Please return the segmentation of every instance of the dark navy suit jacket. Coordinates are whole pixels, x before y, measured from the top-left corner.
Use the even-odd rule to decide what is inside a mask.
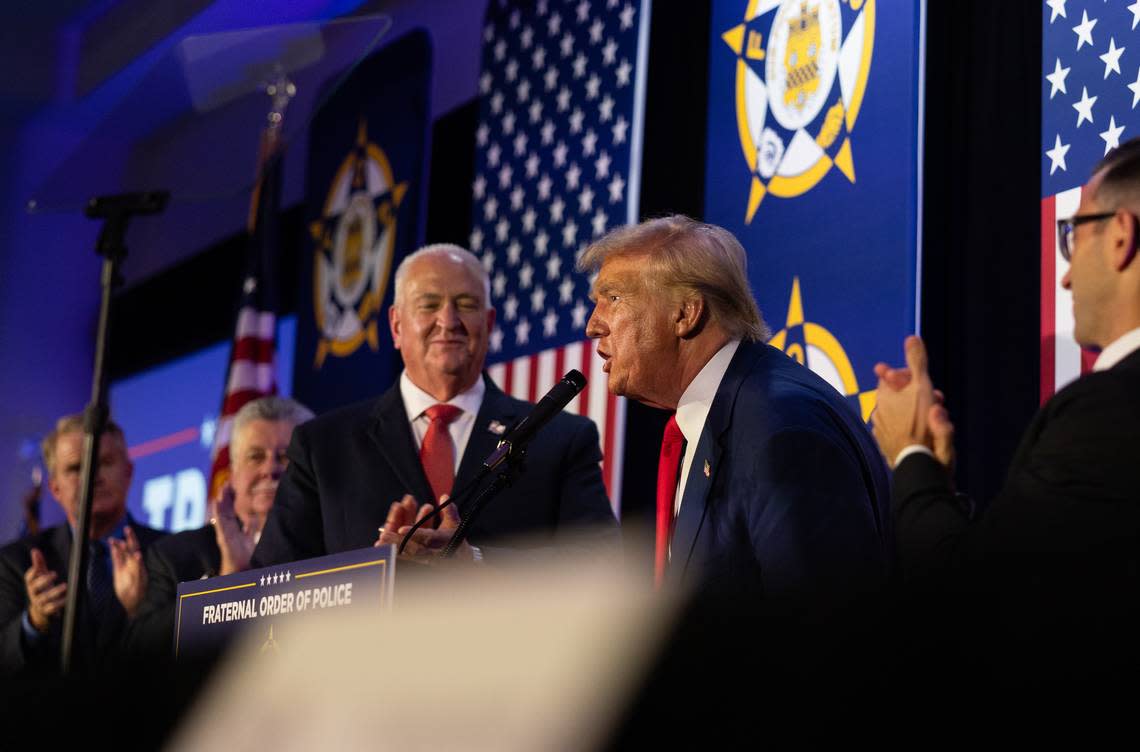
[[[706,578],[760,591],[765,597],[807,599],[829,606],[884,587],[894,567],[888,472],[871,434],[852,407],[825,381],[775,348],[761,343],[741,343],[722,379],[695,450],[672,542],[669,578]]]
[[[31,548],[38,548],[43,554],[48,569],[57,572],[59,582],[67,581],[72,539],[71,527],[66,523],[45,529],[39,533],[9,544],[0,550],[0,675],[32,674],[57,670],[60,654],[62,617],[34,646],[28,644],[23,635],[22,618],[29,604],[24,578],[25,571],[31,566]],[[107,622],[96,624],[90,623],[86,618],[77,626],[75,650],[76,665],[94,668],[117,657],[121,647],[120,637],[126,619],[123,613],[113,610]],[[127,522],[133,529],[144,551],[163,536],[164,532],[140,525],[128,518]]]
[[[391,388],[381,398],[328,413],[295,428],[288,452],[289,462],[251,563],[259,567],[372,546],[392,504],[410,493],[422,502],[433,498],[419,458],[398,385]],[[492,500],[469,530],[469,542],[482,547],[525,535],[532,544],[550,543],[557,534],[588,528],[605,528],[604,538],[616,542],[616,524],[601,477],[598,432],[587,418],[560,412],[531,442],[522,475]],[[454,488],[457,493],[476,476],[483,460],[494,450],[501,435],[490,430],[494,423],[507,427],[531,411],[531,404],[508,397],[485,376],[486,391],[458,470]],[[469,496],[459,509],[465,514],[473,497]]]

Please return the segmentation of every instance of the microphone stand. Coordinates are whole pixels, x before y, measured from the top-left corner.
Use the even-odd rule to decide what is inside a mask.
[[[84,410],[84,439],[81,469],[78,517],[69,559],[67,600],[64,613],[61,646],[61,669],[65,674],[70,672],[74,659],[75,633],[86,592],[88,561],[88,541],[91,516],[91,503],[97,472],[97,454],[101,437],[105,430],[109,414],[106,367],[110,340],[110,316],[113,292],[122,282],[118,267],[126,257],[125,233],[131,216],[159,213],[163,210],[170,196],[164,190],[93,198],[84,211],[89,218],[104,220],[95,252],[103,257],[101,282],[102,293],[96,340],[91,401]]]
[[[459,547],[466,540],[468,528],[497,493],[511,484],[515,476],[521,471],[526,452],[526,445],[514,450],[508,442],[502,442],[494,455],[498,459],[490,459],[485,467],[488,471],[496,467],[503,467],[494,479],[474,500],[468,512],[461,520],[452,537],[440,554],[441,559],[451,559]]]

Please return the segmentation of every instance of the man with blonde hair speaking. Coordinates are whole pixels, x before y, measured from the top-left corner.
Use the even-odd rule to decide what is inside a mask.
[[[586,328],[605,364],[610,391],[674,413],[667,424],[657,478],[656,574],[659,582],[674,579],[721,584],[763,594],[764,600],[829,613],[881,588],[890,576],[892,553],[887,473],[872,437],[855,412],[829,384],[764,341],[769,336],[747,282],[745,250],[727,230],[679,216],[670,216],[615,230],[586,249],[579,266],[597,273],[592,292],[595,308]]]

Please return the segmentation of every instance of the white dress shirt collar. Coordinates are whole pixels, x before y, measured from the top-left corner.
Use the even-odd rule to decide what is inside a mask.
[[[414,384],[405,370],[401,373],[400,382],[400,390],[407,413],[409,422],[413,422],[424,414],[427,409],[441,402]],[[481,377],[476,380],[474,385],[467,390],[458,394],[446,402],[457,407],[473,417],[477,414],[485,392],[485,384]]]
[[[1100,371],[1109,369],[1140,348],[1140,327],[1126,333],[1104,348],[1099,355],[1093,365],[1093,371]]]
[[[677,424],[685,438],[686,443],[679,481],[674,503],[675,515],[679,512],[694,454],[713,402],[723,378],[740,343],[740,340],[731,340],[722,347],[705,365],[684,391],[678,403],[676,414]]]

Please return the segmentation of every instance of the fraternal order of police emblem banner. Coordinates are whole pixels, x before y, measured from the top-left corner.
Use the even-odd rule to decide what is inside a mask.
[[[391,275],[401,259],[417,247],[422,236],[431,53],[426,33],[413,32],[363,60],[321,108],[310,128],[305,220],[308,242],[302,255],[294,377],[294,396],[318,412],[376,395],[394,381],[399,365],[388,328],[387,310],[392,298]]]
[[[718,0],[713,4],[710,70],[705,219],[733,231],[748,252],[750,281],[773,335],[771,343],[824,377],[866,418],[873,406],[873,363],[898,356],[903,337],[917,328],[921,194],[921,95],[923,2],[882,4],[875,0]]]

